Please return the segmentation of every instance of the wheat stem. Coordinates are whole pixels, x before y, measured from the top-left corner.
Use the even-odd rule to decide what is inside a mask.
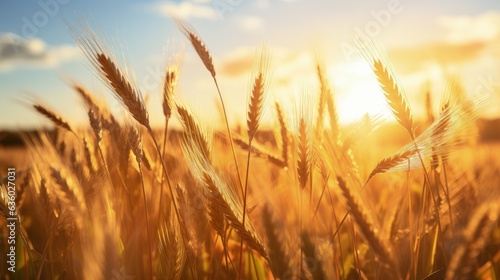
[[[163,169],[171,197],[172,202],[173,204],[176,217],[179,223],[180,226],[182,222],[182,221],[181,217],[179,213],[178,203],[177,203],[175,194],[173,191],[169,176],[165,165],[164,160],[161,156],[161,151],[153,132],[150,126],[146,127],[146,128],[153,141],[156,150],[160,157],[160,161]],[[192,261],[190,257],[188,257],[188,261],[190,266],[191,273],[196,280],[198,278],[193,267]],[[188,244],[186,240],[186,236],[183,234],[181,234],[183,241],[184,246],[188,251]]]
[[[241,178],[241,174],[239,170],[239,167],[234,147],[233,139],[228,120],[227,113],[223,98],[217,81],[215,77],[213,77],[213,79],[217,89],[223,112],[226,128],[228,135],[234,162],[235,163],[236,171],[238,177],[238,181],[242,195],[244,194],[243,186]]]
[[[243,216],[242,221],[243,227],[245,224],[246,214],[247,200],[248,182],[250,167],[250,158],[251,152],[252,138],[249,138],[249,140],[248,144],[250,148],[247,153],[247,166],[246,170],[245,181],[243,197]],[[240,249],[239,270],[239,275],[241,278],[242,271],[243,247],[243,236],[242,236],[240,244]]]
[[[138,161],[139,170],[140,174],[141,181],[142,191],[144,202],[144,206],[146,218],[147,227],[146,228],[147,232],[147,236],[148,252],[149,260],[150,278],[153,279],[154,272],[152,262],[153,262],[152,251],[151,243],[150,238],[151,233],[150,224],[149,211],[147,206],[147,202],[145,186],[143,175],[142,165],[140,161]]]

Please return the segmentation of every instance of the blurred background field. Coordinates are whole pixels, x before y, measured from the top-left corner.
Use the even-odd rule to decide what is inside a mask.
[[[348,1],[199,1],[74,1],[49,0],[28,4],[9,1],[0,5],[0,149],[0,279],[491,279],[500,278],[500,5],[495,1]],[[6,273],[8,198],[7,168],[16,168],[16,216],[20,222],[16,230],[17,273]]]

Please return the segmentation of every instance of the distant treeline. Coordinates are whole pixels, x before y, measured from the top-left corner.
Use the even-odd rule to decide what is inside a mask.
[[[24,147],[23,139],[27,138],[34,139],[38,139],[42,133],[47,133],[51,139],[56,138],[57,131],[52,129],[47,129],[45,130],[33,130],[11,131],[0,131],[0,146],[9,147]],[[263,130],[259,131],[255,137],[260,143],[264,143],[275,144],[275,140],[274,135],[272,130]],[[170,140],[177,139],[182,135],[182,131],[176,130],[169,130],[169,136]],[[216,137],[223,141],[226,141],[225,137],[220,137],[217,133],[215,137]],[[239,135],[238,131],[236,131],[236,135]],[[246,136],[245,132],[242,132],[244,136]]]
[[[500,141],[500,118],[496,119],[479,119],[476,124],[479,132],[480,137],[480,141],[485,142],[487,142]]]
[[[24,145],[22,138],[22,135],[31,138],[38,138],[41,133],[48,133],[51,137],[55,137],[57,131],[53,130],[26,130],[24,131],[0,131],[0,146],[23,147]],[[493,142],[500,141],[500,118],[495,119],[479,119],[476,124],[478,130],[480,142]],[[267,143],[274,144],[275,140],[273,132],[270,130],[262,130],[257,133],[256,138],[260,143]],[[182,132],[174,130],[169,132],[169,138],[174,139],[178,139]],[[240,133],[245,136],[245,132]],[[224,140],[224,136],[223,138],[220,140]]]

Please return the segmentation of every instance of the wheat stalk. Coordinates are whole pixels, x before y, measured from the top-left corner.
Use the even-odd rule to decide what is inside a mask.
[[[151,279],[154,272],[153,269],[153,262],[151,242],[150,240],[151,236],[150,221],[147,199],[146,194],[144,179],[141,162],[142,163],[144,155],[142,144],[142,136],[139,130],[136,126],[132,126],[129,130],[129,142],[132,150],[136,158],[139,169],[142,191],[144,205],[144,209],[146,218],[147,242],[147,249],[149,260],[149,267],[151,275]]]
[[[79,226],[81,226],[82,219],[85,211],[87,210],[86,201],[83,193],[79,185],[77,185],[75,180],[67,173],[55,167],[50,167],[51,175],[55,180],[57,184],[54,185],[53,188],[58,200],[74,214],[74,218],[78,221]]]
[[[374,252],[380,257],[381,261],[387,265],[392,269],[399,273],[399,269],[397,262],[392,253],[394,251],[388,243],[379,236],[379,229],[376,228],[372,217],[367,212],[366,207],[362,204],[357,196],[351,192],[342,178],[338,176],[337,178],[338,184],[346,200],[350,210],[350,212],[353,216],[360,230]]]
[[[211,157],[211,145],[206,133],[199,124],[195,117],[193,115],[188,108],[178,104],[177,107],[177,111],[179,115],[181,122],[184,127],[184,132],[190,140],[191,140],[195,143],[202,153],[202,154],[205,159],[210,161]]]
[[[450,144],[447,140],[445,136],[450,128],[451,117],[452,118],[451,114],[452,112],[448,104],[445,104],[438,120],[433,128],[432,128],[430,137],[433,144],[432,151],[432,161],[431,166],[435,169],[439,166],[438,156],[440,155],[442,156],[442,160],[446,161],[448,154],[446,151],[446,146]],[[443,138],[446,141],[442,141]]]
[[[268,259],[268,254],[262,242],[253,228],[248,222],[242,223],[242,213],[237,210],[243,208],[237,206],[235,200],[228,197],[227,187],[221,180],[217,178],[213,172],[204,172],[203,177],[203,181],[207,190],[208,200],[215,206],[211,206],[220,210],[229,223],[241,237],[249,247],[255,250],[266,259]]]
[[[86,139],[84,137],[83,142],[84,154],[86,162],[87,162],[87,168],[89,169],[89,173],[91,174],[94,173],[95,170],[93,164],[91,152]]]
[[[306,122],[304,118],[300,118],[298,128],[298,142],[297,146],[298,148],[297,171],[299,182],[303,190],[305,188],[309,178],[311,162],[310,156],[311,154],[310,144],[308,132],[308,128]]]
[[[174,94],[176,90],[178,77],[177,69],[176,69],[172,67],[166,69],[165,78],[163,90],[163,100],[162,107],[164,115],[166,119],[170,119],[172,113],[173,101],[172,101]]]
[[[435,119],[433,109],[433,105],[432,95],[430,89],[427,88],[425,92],[425,106],[426,110],[427,120],[429,123],[433,123]]]
[[[167,66],[165,70],[163,86],[163,101],[162,106],[163,112],[167,122],[170,118],[175,105],[173,101],[177,88],[179,78],[180,74],[180,63],[182,59],[183,55],[183,49],[181,49],[179,45],[173,44],[172,47],[169,43],[168,50]]]
[[[327,102],[327,100],[329,92],[329,88],[326,80],[325,79],[325,75],[323,65],[320,64],[319,59],[316,63],[316,70],[318,78],[320,85],[320,95],[319,95],[317,122],[316,127],[320,130],[322,129],[324,121],[324,115]]]
[[[214,230],[224,239],[225,225],[227,223],[236,231],[249,247],[255,250],[267,260],[268,256],[267,251],[252,225],[248,219],[243,222],[242,205],[232,188],[213,168],[210,163],[202,154],[198,145],[188,138],[182,144],[182,149],[190,170],[193,175],[203,187],[203,193],[206,199],[210,219],[210,223]]]
[[[256,66],[254,82],[252,89],[248,106],[247,121],[248,144],[247,163],[243,196],[243,214],[242,223],[244,226],[247,212],[247,201],[248,183],[250,171],[250,166],[252,142],[259,126],[266,103],[266,96],[268,79],[267,74],[269,62],[266,50],[263,48],[261,52]],[[243,254],[243,237],[240,242],[239,275],[241,277]]]
[[[114,90],[115,95],[128,109],[131,115],[141,124],[148,128],[149,128],[149,116],[140,92],[134,88],[128,80],[127,80],[118,67],[111,58],[103,53],[96,54],[98,64],[101,71],[107,81]]]
[[[270,263],[270,267],[275,277],[278,278],[285,274],[286,272],[290,270],[290,260],[289,256],[286,251],[286,245],[283,241],[283,236],[277,227],[278,221],[273,221],[273,215],[270,209],[271,205],[267,204],[263,207],[262,217],[263,227],[264,227],[268,242],[269,255]]]
[[[53,124],[66,130],[74,134],[76,133],[72,130],[72,129],[68,123],[55,113],[48,109],[42,106],[43,105],[34,104],[33,107],[36,111],[47,118],[53,122]]]
[[[275,103],[276,112],[279,124],[280,129],[281,151],[281,155],[285,168],[288,164],[288,156],[289,136],[288,129],[285,120],[284,114],[282,109],[278,102]]]
[[[388,103],[389,104],[396,119],[408,132],[412,138],[414,137],[413,122],[411,110],[400,87],[396,82],[394,78],[388,70],[384,65],[381,60],[375,59],[373,63],[373,69],[375,73]]]
[[[255,67],[255,76],[253,80],[253,85],[248,106],[247,119],[247,131],[249,139],[249,142],[251,142],[260,124],[261,119],[264,112],[267,99],[267,89],[269,81],[268,73],[269,69],[269,56],[267,50],[263,47],[257,60],[257,64]]]
[[[142,159],[144,155],[143,152],[141,136],[139,131],[137,127],[133,126],[129,129],[128,136],[129,136],[128,140],[132,151],[136,158],[136,161],[139,165],[142,161]]]
[[[250,151],[253,154],[257,156],[265,159],[272,163],[281,168],[286,167],[286,163],[275,155],[269,152],[264,150],[265,149],[253,143],[251,147],[250,147],[247,142],[240,137],[234,137],[232,141],[242,149],[246,151]]]
[[[499,208],[496,202],[492,203],[486,203],[480,206],[473,214],[463,233],[463,242],[455,251],[446,272],[446,279],[450,280],[464,277],[469,278],[473,278],[473,272],[471,268],[473,262],[481,251],[485,248],[497,221],[500,213]]]
[[[7,188],[3,186],[6,185],[3,181],[4,180],[0,180],[0,216],[4,217],[5,218],[10,217],[9,213],[8,200],[9,200],[8,195]]]
[[[417,151],[417,150],[413,149],[409,149],[392,155],[381,160],[372,171],[368,177],[369,178],[365,181],[367,182],[374,176],[377,174],[384,173],[399,165],[404,164],[408,162],[412,156],[416,155]]]
[[[408,156],[411,169],[420,168],[425,166],[420,160],[420,156],[427,159],[433,156],[440,156],[445,162],[452,153],[457,151],[457,148],[461,146],[468,135],[463,132],[475,122],[478,112],[472,111],[473,114],[463,112],[462,106],[445,106],[442,113],[438,117],[431,126],[427,128],[417,137],[411,142],[402,147],[395,155],[407,153],[412,150],[416,151],[418,146],[418,151]],[[390,168],[391,171],[400,170],[406,170],[409,166],[406,161],[400,161]]]
[[[171,117],[174,104],[173,100],[175,92],[176,92],[179,73],[179,68],[176,59],[174,62],[170,61],[165,71],[165,77],[163,87],[163,100],[162,105],[163,113],[165,117],[165,126],[163,132],[163,136],[162,149],[161,154],[158,150],[159,157],[164,159],[166,150],[168,129],[169,121]],[[169,177],[165,174],[166,170],[162,169],[162,177],[160,185],[159,209],[162,209],[163,203],[163,192],[164,182],[163,177]],[[184,231],[180,233],[184,236]],[[170,191],[172,188],[169,184]],[[182,225],[182,223],[178,223]],[[190,260],[193,258],[189,258]]]
[[[338,117],[336,108],[335,101],[332,90],[329,84],[329,81],[325,72],[324,67],[318,60],[316,64],[316,71],[320,85],[320,96],[318,106],[317,127],[322,129],[324,119],[325,105],[330,117],[329,121],[330,123],[330,129],[332,130],[332,134],[338,138],[339,128]],[[321,129],[318,130],[321,131]]]
[[[88,114],[88,116],[90,124],[98,143],[102,140],[102,125],[100,120],[93,109],[89,109]]]
[[[75,83],[72,86],[75,91],[76,91],[87,107],[91,109],[95,110],[100,107],[99,106],[97,102],[91,93],[83,86],[79,84]]]
[[[314,244],[310,234],[306,231],[302,231],[301,236],[301,246],[309,271],[312,275],[312,279],[319,280],[323,279],[327,279],[323,269],[323,262],[319,259],[315,253],[316,251],[316,245]]]
[[[247,121],[247,131],[250,141],[254,136],[260,123],[260,119],[262,115],[263,104],[264,94],[264,77],[262,73],[259,73],[255,79],[250,98],[250,101],[248,106]]]
[[[173,212],[171,210],[171,215],[167,216],[166,220],[160,223],[157,235],[158,241],[158,246],[160,261],[160,265],[161,275],[169,275],[169,279],[176,280],[181,279],[183,270],[186,260],[186,252],[184,249],[180,235],[180,231],[178,223],[176,223],[175,216],[172,216]]]
[[[236,168],[236,172],[238,177],[238,181],[242,196],[244,195],[243,185],[240,172],[233,141],[231,140],[233,139],[227,115],[227,111],[225,105],[216,77],[216,73],[211,54],[206,46],[199,36],[195,32],[193,28],[177,19],[176,18],[176,22],[184,34],[190,41],[195,50],[207,69],[210,73],[212,77],[216,87],[218,93],[223,114],[228,138],[231,148],[234,164]]]
[[[125,71],[120,67],[112,53],[106,46],[105,42],[102,41],[101,36],[95,33],[88,22],[84,21],[78,23],[78,29],[73,28],[68,22],[67,24],[73,36],[77,42],[84,55],[95,69],[103,81],[108,87],[116,98],[126,107],[135,120],[149,129],[150,128],[148,111],[147,112],[142,95],[138,89],[133,83],[132,75],[126,68]]]
[[[65,157],[66,149],[66,143],[65,141],[61,141],[57,148],[58,152],[62,158]]]
[[[216,73],[211,54],[205,44],[202,40],[196,33],[192,27],[187,24],[180,21],[181,20],[176,20],[176,22],[179,27],[184,34],[189,40],[208,71],[214,79],[216,77]]]

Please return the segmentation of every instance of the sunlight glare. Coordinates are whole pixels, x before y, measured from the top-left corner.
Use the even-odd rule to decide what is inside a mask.
[[[334,66],[329,75],[331,80],[334,81],[334,87],[336,91],[335,95],[337,104],[337,108],[340,124],[346,124],[360,120],[366,114],[372,115],[380,114],[383,116],[391,116],[390,110],[388,110],[386,101],[370,66],[365,61],[360,60],[352,62]]]

